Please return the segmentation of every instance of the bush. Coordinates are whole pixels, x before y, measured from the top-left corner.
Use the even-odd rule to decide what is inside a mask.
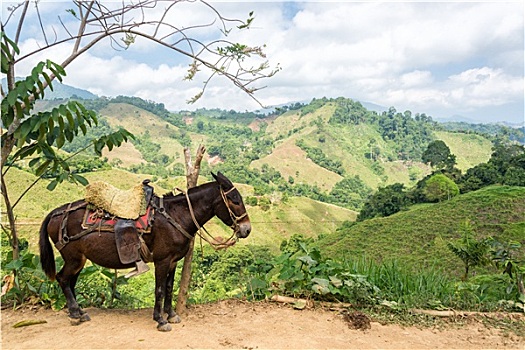
[[[442,174],[435,174],[426,181],[423,191],[426,197],[429,202],[438,202],[451,199],[459,194],[459,189],[455,182],[450,179],[446,176]]]

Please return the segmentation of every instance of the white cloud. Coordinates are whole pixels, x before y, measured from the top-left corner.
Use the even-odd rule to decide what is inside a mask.
[[[413,109],[429,114],[438,113],[448,115],[500,106],[501,115],[505,114],[505,105],[523,103],[524,27],[524,4],[515,2],[298,2],[291,3],[222,1],[213,3],[226,17],[245,19],[251,10],[255,10],[255,20],[250,30],[230,34],[228,40],[256,45],[267,45],[265,50],[272,65],[279,63],[283,70],[274,77],[258,85],[268,85],[256,95],[265,104],[279,104],[292,101],[304,101],[312,98],[345,96],[386,106],[395,106],[398,110]],[[193,107],[184,103],[197,92],[206,77],[203,73],[192,82],[182,81],[188,64],[181,57],[146,40],[138,40],[127,52],[111,51],[107,43],[100,44],[68,67],[68,83],[104,95],[130,94],[165,103],[169,109],[215,107],[243,110],[261,107],[225,79],[214,79],[202,99]],[[207,20],[207,15],[194,4],[178,5],[179,10],[170,15],[170,23],[180,26]],[[219,25],[215,24],[198,31],[199,37],[206,40],[217,37]],[[66,45],[48,53],[54,57],[61,57],[71,48]],[[38,32],[38,23],[33,21],[28,26],[33,34]],[[24,40],[23,47],[36,47],[35,40]],[[524,116],[514,115],[514,119]]]
[[[400,76],[400,83],[402,87],[409,88],[428,85],[433,82],[432,72],[416,70],[411,72],[404,74]]]

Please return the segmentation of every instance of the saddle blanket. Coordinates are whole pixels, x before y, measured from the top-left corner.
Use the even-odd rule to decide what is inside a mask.
[[[116,223],[120,218],[114,216],[100,209],[88,207],[85,211],[84,217],[82,223],[83,229],[87,229],[95,225],[100,225],[100,231],[114,231],[114,227]],[[146,213],[135,220],[135,226],[138,231],[142,233],[149,233],[151,230],[151,223],[154,212],[153,208],[151,206],[147,206]]]

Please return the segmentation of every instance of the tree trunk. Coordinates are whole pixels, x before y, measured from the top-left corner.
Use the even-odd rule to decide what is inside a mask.
[[[191,264],[193,255],[194,243],[194,239],[190,241],[189,249],[184,259],[176,308],[177,315],[183,315],[187,313],[186,305],[189,287],[191,280]],[[205,152],[205,148],[203,145],[199,145],[196,156],[195,163],[192,165],[190,152],[189,148],[185,148],[184,151],[186,166],[187,189],[188,189],[196,186],[200,170],[200,166],[202,158]]]
[[[6,213],[8,218],[9,224],[9,230],[11,234],[11,243],[13,256],[13,260],[17,260],[19,257],[19,248],[18,235],[16,225],[16,220],[14,214],[13,208],[9,199],[6,186],[4,177],[2,175],[1,180],[1,190],[4,200],[6,207]]]

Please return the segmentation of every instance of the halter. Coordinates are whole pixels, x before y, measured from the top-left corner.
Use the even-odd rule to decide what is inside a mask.
[[[236,233],[239,229],[239,221],[240,221],[247,216],[247,212],[245,211],[242,215],[238,216],[232,211],[230,207],[227,199],[227,195],[231,192],[236,189],[234,185],[232,188],[225,192],[220,186],[220,190],[221,196],[229,212],[231,218],[233,222],[230,226]]]
[[[178,191],[185,195],[190,213],[192,219],[197,228],[197,233],[199,237],[211,245],[216,250],[227,248],[239,240],[235,235],[239,230],[239,221],[247,216],[247,212],[243,213],[242,215],[238,216],[231,210],[226,195],[233,191],[236,187],[233,187],[226,192],[220,187],[221,196],[229,212],[230,217],[233,222],[230,227],[233,231],[232,235],[225,241],[220,242],[207,231],[204,226],[200,226],[196,220],[191,202],[188,193],[176,187]],[[162,197],[159,197],[160,201],[160,212],[165,216],[169,223],[176,227],[180,231],[189,239],[193,239],[175,220],[165,212],[163,205]],[[209,238],[201,232],[203,231],[211,238]]]

